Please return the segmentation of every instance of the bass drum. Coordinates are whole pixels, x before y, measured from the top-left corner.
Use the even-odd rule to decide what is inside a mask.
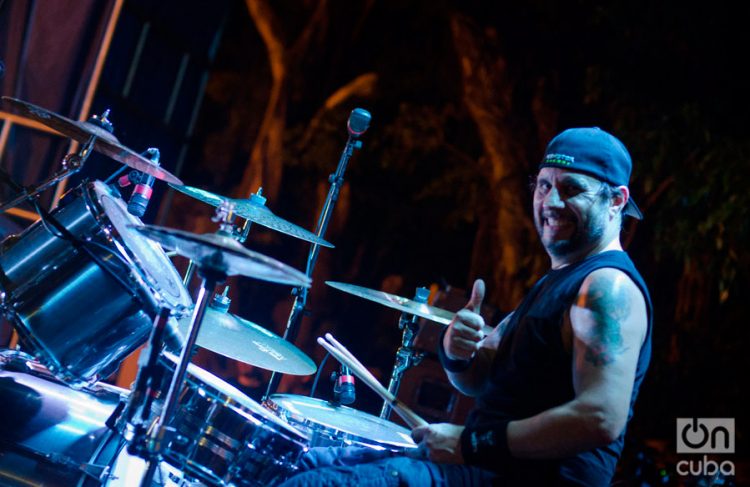
[[[311,447],[324,446],[362,446],[380,450],[402,451],[417,447],[411,437],[410,430],[391,422],[346,406],[334,405],[324,400],[291,394],[273,394],[264,402],[264,406],[293,426],[307,434]]]
[[[70,235],[64,235],[49,222],[38,221],[19,235],[7,238],[0,246],[0,288],[5,296],[1,306],[18,332],[26,351],[30,352],[56,376],[75,387],[82,387],[112,374],[125,357],[147,340],[157,307],[168,307],[177,315],[185,314],[193,305],[178,273],[160,246],[142,236],[129,226],[143,223],[129,213],[123,200],[104,183],[96,181],[81,186],[66,194],[61,205],[50,214]]]
[[[6,351],[0,355],[0,401],[3,413],[0,417],[0,486],[23,486],[36,485],[68,487],[79,485],[101,485],[96,479],[106,472],[91,460],[108,455],[101,447],[112,432],[105,424],[120,401],[127,397],[127,391],[107,384],[94,384],[82,390],[74,390],[59,381],[36,362],[24,359],[16,352]]]

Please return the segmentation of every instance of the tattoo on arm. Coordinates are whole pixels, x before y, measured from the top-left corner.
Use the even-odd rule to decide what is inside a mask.
[[[588,291],[586,297],[585,307],[592,312],[595,322],[586,341],[585,360],[589,362],[596,367],[605,366],[611,363],[628,348],[624,347],[621,329],[622,324],[628,316],[631,310],[630,296],[622,282],[618,279],[613,283],[604,283],[599,279],[595,279]]]

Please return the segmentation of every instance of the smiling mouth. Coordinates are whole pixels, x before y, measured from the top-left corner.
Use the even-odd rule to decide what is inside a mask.
[[[567,218],[563,218],[558,216],[547,216],[542,218],[543,225],[550,228],[555,229],[562,228],[571,225],[572,223],[571,219]]]

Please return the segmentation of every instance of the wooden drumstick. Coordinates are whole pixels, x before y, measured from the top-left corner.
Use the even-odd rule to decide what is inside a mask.
[[[344,345],[337,341],[332,334],[328,333],[325,336],[329,343],[349,359],[351,363],[355,364],[360,371],[369,378],[369,382],[379,395],[385,400],[391,404],[395,403],[399,404],[402,412],[410,416],[410,418],[403,418],[413,427],[419,425],[424,425],[428,424],[412,410],[392,394],[389,390],[382,386],[378,380]]]
[[[329,343],[320,336],[316,341],[340,362],[350,368],[353,373],[392,407],[393,410],[402,417],[411,428],[428,425],[428,423],[405,404],[397,398],[380,383],[347,349],[328,334],[326,338],[333,339],[333,343]]]
[[[353,362],[357,364],[370,378],[373,382],[380,383],[377,379],[350,351],[339,342],[335,338],[332,334],[326,332],[325,337],[327,341],[341,352]]]

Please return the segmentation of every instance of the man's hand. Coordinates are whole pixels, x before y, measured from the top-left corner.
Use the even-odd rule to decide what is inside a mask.
[[[419,445],[419,450],[424,456],[431,461],[440,463],[463,464],[464,462],[461,450],[460,436],[464,429],[464,426],[457,425],[446,423],[438,423],[424,426],[420,426],[412,430],[412,437]]]
[[[477,279],[474,283],[470,300],[464,308],[458,312],[450,324],[443,340],[443,346],[448,358],[455,360],[469,360],[473,358],[479,348],[481,341],[484,337],[483,331],[485,324],[480,312],[485,293],[485,285],[483,280]]]

